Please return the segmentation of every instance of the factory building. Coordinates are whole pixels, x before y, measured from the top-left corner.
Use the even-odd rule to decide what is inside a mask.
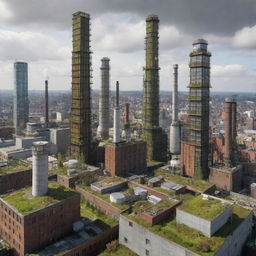
[[[73,40],[72,63],[72,92],[71,115],[71,154],[74,158],[78,157],[83,156],[86,162],[88,162],[89,155],[90,151],[91,141],[91,96],[90,87],[91,79],[90,34],[90,15],[82,12],[77,12],[73,14]]]
[[[190,61],[189,65],[190,69],[189,100],[189,133],[188,140],[182,143],[182,161],[183,173],[188,176],[203,179],[207,179],[209,175],[208,161],[209,147],[209,103],[210,81],[210,59],[211,55],[207,50],[208,42],[202,39],[199,39],[193,42],[193,50],[190,54]]]
[[[158,16],[154,15],[149,15],[146,20],[146,37],[145,41],[146,57],[146,65],[144,68],[145,74],[144,72],[143,105],[143,138],[147,143],[147,159],[150,161],[159,161],[161,162],[166,161],[167,155],[167,136],[159,125],[159,58],[159,36],[158,32],[159,28],[159,20]]]
[[[97,136],[103,140],[105,140],[109,138],[109,121],[110,117],[109,108],[110,85],[110,76],[109,72],[110,68],[109,63],[110,59],[106,57],[105,57],[101,59],[101,86],[99,102],[99,125],[97,131]]]
[[[224,190],[239,192],[242,187],[242,167],[236,160],[236,136],[237,132],[236,125],[236,117],[237,113],[236,111],[237,107],[236,101],[231,98],[226,98],[224,105],[224,112],[225,116],[224,123],[224,130],[225,132],[224,137],[223,158],[223,162],[216,163],[210,167],[210,171],[209,180],[210,182],[215,184],[220,189],[226,189]]]
[[[22,130],[26,128],[26,124],[29,120],[29,110],[28,89],[28,64],[24,62],[15,62],[14,65],[14,104],[13,115],[14,125],[16,132],[16,134],[19,134]]]
[[[120,118],[119,95],[119,84],[117,81],[116,88],[116,104],[114,110],[114,131],[113,142],[105,145],[105,169],[109,172],[111,176],[125,176],[129,173],[135,173],[139,174],[145,171],[147,166],[146,159],[146,143],[143,141],[131,141],[129,136],[126,135],[127,141],[121,141],[120,136]],[[129,124],[129,119],[126,118],[126,122],[127,120]],[[126,110],[126,116],[128,113],[126,108]]]
[[[0,216],[1,220],[0,227],[0,235],[4,240],[8,242],[13,250],[15,256],[23,256],[47,245],[52,242],[57,240],[72,231],[72,224],[80,219],[80,198],[79,194],[60,186],[54,182],[48,183],[48,142],[40,141],[42,142],[35,142],[33,146],[33,169],[32,188],[30,187],[15,191],[0,197]]]

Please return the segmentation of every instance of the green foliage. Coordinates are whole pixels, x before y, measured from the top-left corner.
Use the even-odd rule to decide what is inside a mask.
[[[3,195],[2,198],[15,208],[21,213],[25,215],[33,212],[43,208],[47,206],[58,202],[65,199],[73,196],[77,193],[72,190],[59,185],[58,183],[54,182],[49,182],[48,188],[48,192],[45,196],[41,196],[33,197],[31,193],[31,187],[29,188],[22,189],[9,194]]]
[[[63,158],[62,154],[59,153],[58,155],[57,162],[57,167],[59,168],[63,168]]]
[[[228,208],[228,205],[223,204],[220,200],[203,200],[201,195],[200,195],[190,200],[189,200],[185,202],[179,207],[180,209],[197,216],[210,221],[214,219],[220,214]]]
[[[84,164],[85,162],[85,158],[84,154],[81,154],[78,158],[78,160],[80,164]]]

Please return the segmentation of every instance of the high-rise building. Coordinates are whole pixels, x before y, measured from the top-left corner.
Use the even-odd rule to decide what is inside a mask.
[[[49,113],[48,98],[48,80],[45,80],[45,123],[47,128],[49,124]]]
[[[72,94],[71,117],[71,155],[74,157],[83,157],[86,163],[88,161],[90,151],[91,139],[91,103],[90,94],[91,72],[90,29],[90,15],[82,12],[77,12],[73,14],[73,40],[72,63]]]
[[[207,50],[208,42],[202,39],[199,39],[193,42],[193,50],[190,54],[190,73],[189,96],[189,137],[187,142],[183,143],[182,148],[182,160],[185,174],[202,179],[207,179],[209,174],[208,162],[209,144],[209,103],[210,81],[210,60],[211,54]]]
[[[110,82],[110,77],[109,72],[110,68],[109,63],[110,59],[106,57],[105,57],[101,59],[102,64],[100,70],[101,68],[101,88],[99,102],[99,124],[97,132],[98,137],[104,140],[109,138],[109,115],[110,117],[109,110],[109,98],[110,90],[109,86]]]
[[[16,134],[19,134],[20,131],[26,127],[26,124],[29,120],[29,110],[28,89],[28,64],[24,62],[15,62],[14,65],[14,109],[13,114],[14,126],[16,130]]]
[[[166,161],[167,153],[167,135],[163,131],[159,125],[159,61],[158,57],[159,47],[159,43],[158,41],[159,37],[158,33],[159,27],[159,20],[158,16],[154,15],[149,15],[146,20],[146,39],[145,43],[146,55],[146,65],[144,68],[145,71],[144,78],[143,109],[144,115],[143,117],[144,139],[147,143],[147,157],[149,161]]]

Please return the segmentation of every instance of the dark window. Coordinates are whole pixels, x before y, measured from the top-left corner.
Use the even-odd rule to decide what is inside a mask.
[[[133,223],[131,222],[129,222],[129,226],[133,227]]]
[[[145,250],[145,254],[148,256],[150,255],[149,252],[149,250]]]
[[[145,239],[146,244],[150,244],[150,240],[149,239]]]
[[[128,240],[125,236],[124,239],[125,243],[129,242],[128,241]]]

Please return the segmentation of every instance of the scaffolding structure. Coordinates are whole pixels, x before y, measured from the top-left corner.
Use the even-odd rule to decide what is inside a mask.
[[[82,12],[77,12],[73,14],[73,40],[72,63],[72,92],[71,115],[71,155],[76,158],[81,157],[86,163],[88,161],[91,145],[91,94],[90,90],[91,78],[91,62],[90,39],[90,15]]]
[[[211,54],[207,50],[208,42],[202,39],[197,39],[193,44],[193,50],[190,54],[190,76],[189,95],[189,143],[195,147],[194,160],[194,177],[202,179],[207,179],[209,174],[208,164],[209,142],[209,103],[210,81],[210,60]]]
[[[145,73],[144,74],[143,99],[143,123],[144,129],[143,137],[147,144],[147,157],[149,161],[166,161],[167,153],[167,136],[159,126],[159,59],[159,43],[158,41],[159,37],[158,33],[159,27],[159,20],[158,16],[154,15],[149,15],[146,20],[146,36],[145,40],[146,60],[146,65],[144,68]]]

